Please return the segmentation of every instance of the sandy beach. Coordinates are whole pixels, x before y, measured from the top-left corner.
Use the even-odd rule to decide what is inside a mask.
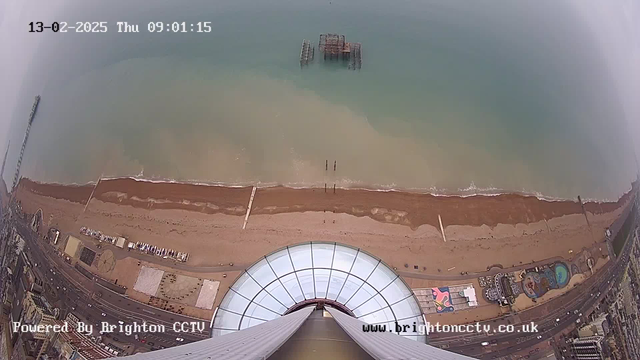
[[[456,276],[463,272],[484,272],[491,266],[511,267],[557,257],[571,259],[584,249],[600,249],[598,263],[606,262],[607,247],[603,242],[605,230],[621,215],[630,199],[629,193],[614,203],[585,203],[590,228],[578,202],[562,201],[546,201],[518,195],[460,197],[439,197],[429,195],[358,190],[342,190],[325,194],[323,189],[291,189],[280,187],[257,190],[246,229],[242,229],[251,189],[135,181],[131,179],[104,180],[96,187],[88,207],[86,202],[93,190],[92,186],[68,186],[36,183],[28,180],[21,181],[17,196],[26,212],[33,213],[42,208],[45,227],[56,226],[65,234],[78,234],[81,226],[98,229],[107,234],[126,236],[131,242],[140,241],[192,254],[186,265],[191,272],[216,273],[215,268],[232,263],[239,268],[246,268],[267,254],[285,246],[308,241],[331,241],[358,247],[378,257],[400,272],[412,288],[421,288],[461,282],[437,279],[443,276]],[[479,313],[459,315],[460,320],[495,316],[497,310],[484,306]],[[228,277],[221,279],[220,294],[224,294],[235,278],[235,272],[229,272]],[[442,218],[447,240],[443,240],[437,216]],[[172,266],[172,261],[155,259],[162,266]],[[106,277],[122,275],[121,269]],[[223,297],[217,296],[216,306]]]
[[[135,181],[131,179],[101,181],[89,205],[84,209],[92,190],[92,186],[67,186],[35,183],[27,180],[21,181],[18,197],[28,213],[42,207],[47,226],[56,225],[69,232],[77,232],[82,225],[127,236],[131,241],[142,241],[191,253],[190,266],[215,266],[221,263],[251,264],[264,255],[281,247],[305,241],[334,241],[360,247],[381,258],[390,265],[404,270],[436,274],[456,266],[456,271],[485,271],[489,265],[500,264],[506,267],[558,256],[566,257],[603,239],[605,230],[619,215],[629,197],[628,193],[616,203],[586,203],[591,230],[587,225],[579,204],[567,201],[547,201],[516,195],[457,197],[438,197],[429,195],[357,190],[343,190],[326,194],[323,189],[291,189],[280,187],[257,190],[246,231],[242,227],[251,189]],[[442,239],[437,216],[442,218],[447,240]]]

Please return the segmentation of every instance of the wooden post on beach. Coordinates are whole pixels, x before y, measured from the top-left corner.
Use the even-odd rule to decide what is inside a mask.
[[[327,185],[325,182],[324,187],[324,191],[326,194],[327,189]]]
[[[333,192],[335,195],[336,190],[336,186],[334,183],[333,188]]]
[[[595,237],[593,233],[592,228],[589,221],[586,209],[582,201],[580,196],[578,196],[578,201],[580,205],[586,221],[593,241],[596,242]]]
[[[83,210],[83,213],[85,213],[92,198],[95,192],[95,191],[99,184],[103,175],[104,174],[101,174],[94,187],[87,201]]]
[[[328,160],[325,160],[325,171],[328,171]]]
[[[336,171],[337,161],[334,161],[334,173]]]
[[[551,233],[551,231],[548,223],[546,217],[544,220],[549,233]]]
[[[580,196],[578,196],[578,201],[581,207],[583,213],[585,217],[588,226],[591,230],[591,226],[589,222],[586,210]]]
[[[254,186],[252,190],[248,205],[244,221],[242,228],[244,230],[246,227],[250,214],[255,195],[256,194],[257,186]]]
[[[446,236],[445,234],[443,225],[442,220],[440,214],[438,214],[438,218],[440,227],[444,242],[446,242]]]

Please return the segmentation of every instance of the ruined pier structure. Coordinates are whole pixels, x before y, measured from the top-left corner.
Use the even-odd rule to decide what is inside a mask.
[[[320,34],[319,47],[319,51],[323,53],[323,60],[333,60],[348,61],[349,65],[348,64],[349,69],[360,69],[362,65],[362,56],[361,43],[354,43],[346,42],[345,35],[331,34]],[[301,66],[308,65],[314,58],[315,48],[309,40],[303,40],[300,55],[300,62]]]
[[[362,51],[361,43],[354,43],[346,42],[345,35],[333,34],[321,34],[319,42],[319,51],[323,53],[324,60],[338,60],[349,61],[349,69],[360,69],[362,65]]]
[[[315,49],[309,41],[305,39],[304,41],[303,39],[302,46],[300,56],[300,62],[301,66],[304,65],[308,65],[309,61],[313,61]]]

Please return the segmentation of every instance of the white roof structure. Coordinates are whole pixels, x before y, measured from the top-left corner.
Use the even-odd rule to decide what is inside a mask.
[[[328,307],[329,312],[343,330],[363,349],[374,359],[379,360],[414,359],[445,360],[461,360],[465,359],[472,360],[473,358],[457,354],[428,345],[408,340],[390,332],[382,332],[368,333],[362,331],[362,322],[338,311]]]
[[[126,239],[122,237],[118,237],[116,241],[116,246],[120,248],[124,248],[125,242],[126,244]]]
[[[312,312],[313,307],[308,307],[289,315],[250,329],[221,337],[217,337],[175,347],[132,355],[125,357],[136,360],[210,360],[266,359],[270,356],[296,332]],[[121,357],[112,359],[123,359]]]
[[[379,259],[359,249],[335,243],[319,242],[310,242],[287,247],[269,254],[246,270],[236,281],[225,295],[214,318],[212,334],[214,337],[246,329],[280,317],[305,304],[316,302],[323,302],[339,308],[365,323],[374,324],[386,324],[388,328],[395,328],[396,321],[400,325],[411,325],[408,332],[399,334],[408,339],[426,343],[426,336],[413,331],[415,322],[417,330],[424,322],[421,309],[413,293],[400,276]]]
[[[478,306],[478,304],[475,290],[472,285],[471,287],[465,288],[463,291],[464,295],[467,299],[468,305],[471,306]]]
[[[137,354],[125,357],[134,360],[242,360],[266,359],[271,356],[289,340],[296,333],[309,317],[315,306],[307,306],[296,311],[261,324],[225,335],[170,348]],[[394,360],[419,359],[442,360],[465,360],[473,358],[457,354],[415,341],[410,340],[389,332],[366,333],[362,331],[362,322],[331,307],[327,307],[327,310],[345,333],[372,358],[378,360]],[[305,358],[305,354],[300,354],[300,358]],[[328,346],[335,345],[329,342]]]

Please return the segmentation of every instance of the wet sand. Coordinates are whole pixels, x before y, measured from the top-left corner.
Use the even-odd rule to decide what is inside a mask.
[[[274,214],[309,211],[342,213],[362,217],[366,216],[378,221],[405,225],[416,230],[421,224],[439,227],[438,214],[442,218],[444,226],[454,225],[487,226],[492,228],[500,224],[527,224],[562,216],[583,213],[578,201],[549,201],[530,196],[507,194],[492,196],[481,195],[464,197],[452,196],[436,196],[428,194],[337,189],[335,195],[332,189],[309,188],[299,189],[280,187],[258,188],[251,214]],[[92,185],[73,186],[37,183],[27,179],[20,180],[20,189],[45,196],[85,204],[93,192],[93,199],[141,208],[154,209],[180,209],[211,214],[245,215],[252,187],[225,187],[177,183],[137,181],[129,178],[102,180],[96,188]],[[598,203],[591,202],[584,204],[585,210],[596,215],[614,211],[627,202],[631,192],[628,192],[616,202]]]

